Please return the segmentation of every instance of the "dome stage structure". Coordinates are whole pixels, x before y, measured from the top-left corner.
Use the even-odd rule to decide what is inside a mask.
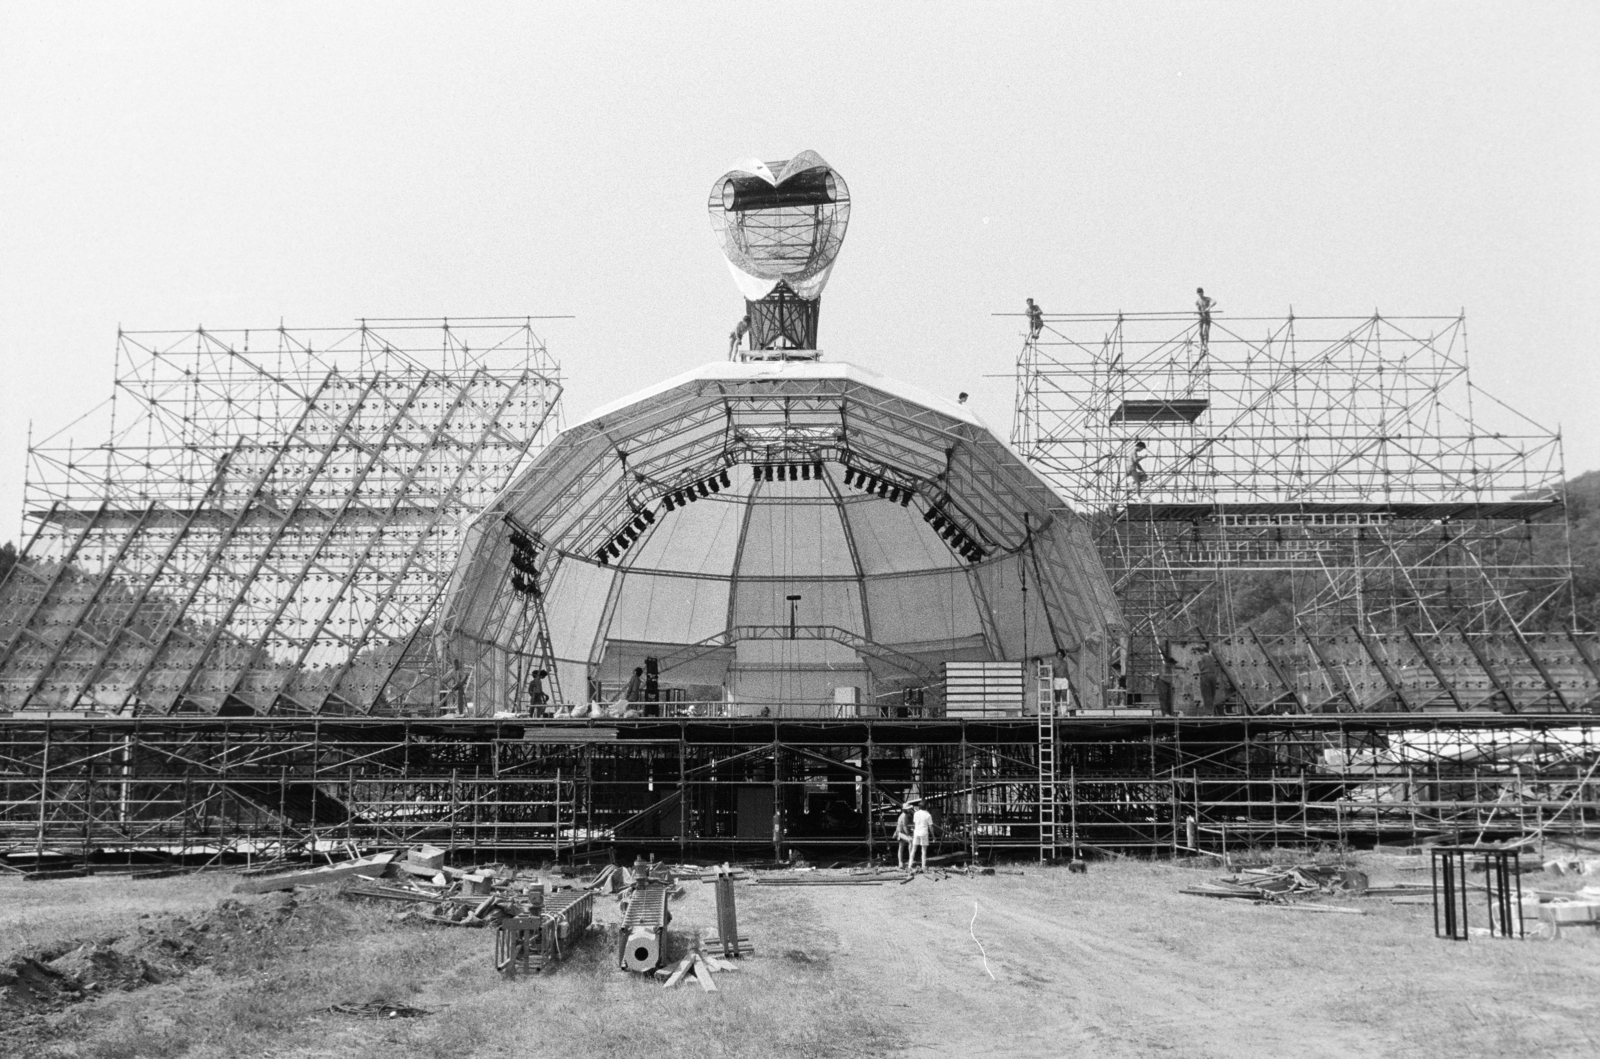
[[[966,408],[848,364],[806,360],[713,363],[612,404],[559,435],[469,526],[440,625],[442,647],[461,663],[477,713],[527,708],[529,674],[551,670],[557,700],[613,699],[638,668],[659,672],[659,698],[697,716],[833,716],[853,702],[919,715],[941,706],[944,662],[1052,660],[1082,706],[1096,706],[1121,629],[1116,603],[1085,524],[1033,470]]]

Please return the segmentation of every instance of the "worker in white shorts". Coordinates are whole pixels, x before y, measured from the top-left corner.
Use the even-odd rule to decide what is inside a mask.
[[[916,804],[912,801],[907,801],[903,806],[897,818],[894,835],[897,845],[897,868],[904,871],[908,866],[908,861],[913,837],[911,828],[912,815]]]
[[[917,852],[920,848],[922,859],[922,870],[927,871],[927,855],[933,832],[934,824],[932,814],[918,801],[913,818],[913,831],[911,847],[911,858],[914,868]]]

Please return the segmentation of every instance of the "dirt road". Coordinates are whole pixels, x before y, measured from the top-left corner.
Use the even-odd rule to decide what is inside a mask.
[[[1177,890],[1198,880],[1194,870],[1125,863],[1080,875],[1034,870],[1022,876],[923,879],[901,886],[801,891],[815,922],[833,941],[837,971],[859,990],[876,1020],[903,1027],[908,1055],[1016,1056],[1020,1055],[1300,1057],[1472,1055],[1475,1038],[1518,1043],[1547,1055],[1596,1055],[1591,1035],[1600,1018],[1585,1005],[1565,1002],[1588,992],[1600,967],[1600,946],[1592,937],[1554,944],[1479,940],[1462,946],[1434,940],[1428,909],[1396,907],[1383,899],[1363,900],[1368,916],[1317,915],[1181,895]]]

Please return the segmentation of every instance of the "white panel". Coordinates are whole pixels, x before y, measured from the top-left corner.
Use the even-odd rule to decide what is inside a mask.
[[[724,580],[656,575],[628,572],[623,575],[624,580],[606,637],[612,639],[683,643],[695,643],[725,631],[730,585]]]

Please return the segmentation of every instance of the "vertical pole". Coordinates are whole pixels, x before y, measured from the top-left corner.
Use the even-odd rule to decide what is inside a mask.
[[[449,851],[453,857],[458,841],[458,817],[457,813],[458,791],[458,769],[452,767],[450,781],[450,800],[449,819],[450,823],[449,836]]]
[[[1430,862],[1431,885],[1433,900],[1433,917],[1436,937],[1440,935],[1440,902],[1439,879],[1439,852],[1435,850],[1429,850]]]
[[[86,766],[85,785],[83,838],[83,851],[82,858],[85,869],[89,868],[92,845],[91,840],[91,833],[94,811],[94,766],[92,761]]]
[[[1309,844],[1309,805],[1307,776],[1304,768],[1302,768],[1300,777],[1301,797],[1301,812],[1303,836],[1303,841]]]
[[[1278,770],[1275,764],[1271,770],[1270,787],[1270,797],[1272,816],[1272,826],[1273,848],[1278,850],[1279,844],[1279,803]]]
[[[50,767],[52,724],[47,720],[45,724],[43,750],[40,777],[39,807],[37,817],[35,868],[37,868],[43,853],[47,812],[47,796]]]
[[[782,861],[782,794],[780,782],[780,757],[779,746],[776,736],[776,720],[774,726],[774,738],[772,746],[772,766],[774,807],[772,821],[774,856],[774,861]]]
[[[1178,789],[1178,782],[1175,772],[1169,771],[1168,783],[1169,787],[1169,803],[1172,820],[1170,832],[1170,838],[1173,858],[1177,857],[1180,845],[1179,831],[1182,825]]]
[[[865,761],[867,780],[863,795],[864,814],[869,865],[875,865],[875,831],[873,813],[875,785],[875,775],[873,765],[873,747],[871,721],[868,722],[867,741],[865,748]]]
[[[1407,774],[1407,798],[1410,814],[1412,833],[1412,845],[1416,844],[1419,832],[1418,812],[1414,769],[1408,767]]]
[[[1069,767],[1070,829],[1071,827],[1070,837],[1072,848],[1072,860],[1079,860],[1077,821],[1076,815],[1077,809],[1077,798],[1075,774],[1075,763]]]
[[[680,725],[678,746],[679,760],[678,790],[679,794],[679,863],[686,862],[686,850],[688,815],[686,769],[686,749],[684,727]]]
[[[282,766],[280,770],[280,778],[279,789],[280,801],[278,813],[278,856],[282,859],[286,854],[286,793],[288,782],[288,771],[287,766]]]

